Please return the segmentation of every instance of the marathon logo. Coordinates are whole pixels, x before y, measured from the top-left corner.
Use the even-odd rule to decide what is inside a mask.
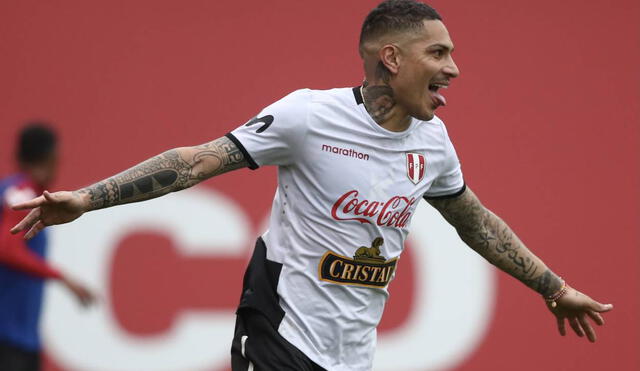
[[[359,152],[353,149],[348,149],[330,145],[322,144],[322,151],[329,152],[336,154],[343,155],[343,156],[355,158],[367,161],[369,160],[369,154]]]
[[[393,276],[397,262],[397,258],[386,261],[379,262],[374,259],[353,259],[330,252],[326,252],[322,258],[319,265],[319,278],[324,281],[340,284],[382,288],[386,287]]]

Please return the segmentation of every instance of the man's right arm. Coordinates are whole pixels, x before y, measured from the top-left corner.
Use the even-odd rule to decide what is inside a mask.
[[[168,193],[188,188],[210,177],[247,166],[244,156],[234,143],[225,136],[200,146],[175,148],[147,160],[117,175],[74,192],[85,200],[87,206],[86,211],[99,209],[127,203],[141,201],[161,196]]]
[[[217,175],[247,166],[248,162],[235,144],[225,136],[200,146],[175,148],[147,160],[121,173],[82,189],[72,192],[61,192],[49,193],[45,191],[43,195],[30,201],[15,205],[13,209],[34,209],[10,231],[13,233],[28,229],[25,238],[31,238],[46,226],[66,223],[76,219],[85,212],[117,205],[150,199],[190,187],[204,180]]]

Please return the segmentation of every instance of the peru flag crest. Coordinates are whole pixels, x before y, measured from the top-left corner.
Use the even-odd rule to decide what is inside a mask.
[[[425,174],[426,163],[424,154],[414,153],[406,153],[407,173],[408,177],[414,184],[418,184],[423,178]]]

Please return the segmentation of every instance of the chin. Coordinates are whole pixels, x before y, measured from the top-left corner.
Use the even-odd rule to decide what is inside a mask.
[[[421,111],[423,112],[419,112],[413,115],[412,116],[417,119],[424,121],[429,121],[433,119],[434,117],[435,112],[433,111]]]

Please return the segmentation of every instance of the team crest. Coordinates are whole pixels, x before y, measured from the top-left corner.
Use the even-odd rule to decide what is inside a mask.
[[[424,177],[426,164],[425,157],[423,154],[413,153],[406,153],[407,169],[407,173],[408,177],[414,184],[418,184]]]

